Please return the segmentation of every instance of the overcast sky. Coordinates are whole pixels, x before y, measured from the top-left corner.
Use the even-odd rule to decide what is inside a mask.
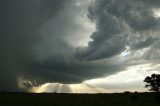
[[[160,73],[160,4],[160,0],[1,0],[0,3],[0,77],[0,91],[15,91],[48,92],[60,92],[81,93],[122,92],[127,90],[132,91],[148,91],[144,87],[143,79],[147,76],[153,73]]]

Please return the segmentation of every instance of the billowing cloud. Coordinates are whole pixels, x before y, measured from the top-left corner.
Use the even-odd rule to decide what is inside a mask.
[[[38,85],[46,82],[69,83],[79,83],[89,79],[110,75],[121,71],[125,71],[129,66],[148,63],[159,64],[159,56],[160,50],[159,46],[160,42],[159,35],[160,17],[157,15],[159,11],[160,5],[159,0],[92,0],[81,1],[79,0],[42,0],[0,0],[0,26],[1,30],[0,35],[0,64],[1,62],[0,69],[0,90],[14,91],[18,89],[17,84],[17,78],[22,77],[26,81],[22,84],[28,87],[32,86],[34,80]],[[68,86],[63,86],[64,90],[69,90]]]
[[[153,9],[159,7],[158,2],[160,1],[155,1],[147,0],[149,1],[137,0],[99,0],[101,1],[96,0],[94,5],[90,5],[88,17],[93,21],[96,23],[96,27],[97,31],[92,34],[91,37],[93,41],[89,42],[89,47],[84,48],[79,50],[79,54],[76,55],[81,59],[92,60],[93,60],[106,58],[115,56],[116,55],[121,53],[125,49],[126,45],[130,46],[130,48],[139,49],[145,48],[150,46],[156,42],[159,41],[159,31],[160,19],[153,16]]]

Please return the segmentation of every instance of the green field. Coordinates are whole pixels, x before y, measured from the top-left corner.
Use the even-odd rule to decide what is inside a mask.
[[[156,94],[154,93],[140,93],[136,94],[137,96],[137,99],[133,100],[133,97],[135,94],[129,93],[123,93],[105,94],[65,94],[47,93],[38,94],[28,93],[0,93],[0,106],[10,106],[14,105],[23,106],[160,106],[160,100],[156,100]]]

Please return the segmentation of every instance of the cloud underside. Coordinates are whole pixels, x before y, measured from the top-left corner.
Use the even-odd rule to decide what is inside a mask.
[[[159,35],[160,17],[156,16],[156,14],[160,14],[160,0],[96,0],[93,2],[86,2],[78,0],[33,0],[0,0],[0,26],[1,30],[0,35],[0,59],[0,90],[6,90],[13,91],[18,90],[16,79],[20,76],[31,81],[35,81],[39,84],[46,82],[71,83],[79,83],[86,80],[110,75],[119,72],[124,71],[127,67],[142,64],[150,63],[153,65],[159,64],[160,42]],[[83,34],[91,29],[85,26],[90,25],[84,23],[87,18],[93,23],[95,23],[95,30],[90,36],[91,41],[88,41],[88,46],[74,46],[84,38]]]

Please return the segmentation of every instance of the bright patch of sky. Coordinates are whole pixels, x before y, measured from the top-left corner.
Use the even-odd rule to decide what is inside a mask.
[[[153,11],[154,17],[159,18],[160,18],[160,8],[157,8],[153,9]]]
[[[126,69],[126,70],[110,76],[108,77],[94,79],[85,81],[79,84],[68,84],[50,83],[46,83],[38,87],[33,87],[31,91],[36,93],[47,92],[68,93],[108,93],[119,92],[130,91],[132,92],[137,91],[142,92],[147,91],[149,90],[144,87],[145,85],[145,83],[143,81],[145,77],[150,75],[154,73],[160,73],[157,69],[160,68],[160,64],[156,65],[150,64],[143,64],[141,65],[131,66]]]

